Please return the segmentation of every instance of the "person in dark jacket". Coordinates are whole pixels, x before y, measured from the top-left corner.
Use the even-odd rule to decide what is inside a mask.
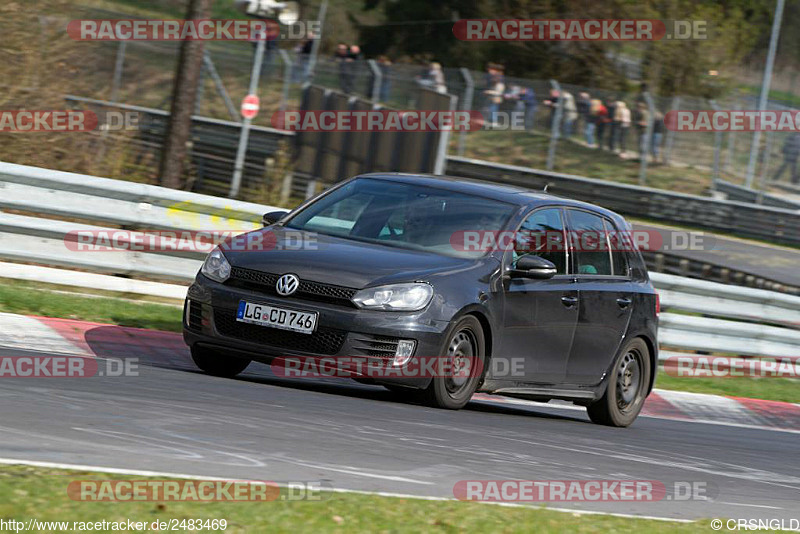
[[[800,132],[787,134],[782,150],[784,159],[782,164],[773,177],[773,181],[778,181],[783,174],[785,170],[789,169],[791,176],[791,184],[800,185],[800,176],[798,172],[797,162],[800,155]]]

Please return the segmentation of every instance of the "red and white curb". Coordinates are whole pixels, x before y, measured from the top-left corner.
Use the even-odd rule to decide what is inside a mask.
[[[66,319],[28,316],[0,313],[0,348],[10,349],[103,358],[137,358],[142,365],[183,369],[195,369],[181,334]],[[786,431],[800,433],[800,404],[754,399],[655,389],[647,399],[641,415],[647,417],[723,425]],[[541,408],[548,407],[563,409],[584,410],[571,404],[554,402],[547,404],[476,393],[472,401]]]

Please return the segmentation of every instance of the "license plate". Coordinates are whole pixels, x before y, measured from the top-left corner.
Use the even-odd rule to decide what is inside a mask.
[[[313,333],[316,327],[318,313],[314,312],[306,312],[278,307],[252,303],[241,301],[237,313],[237,321],[288,330],[309,334]]]

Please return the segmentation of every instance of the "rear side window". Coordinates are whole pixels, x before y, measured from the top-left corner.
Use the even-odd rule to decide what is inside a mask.
[[[567,274],[567,256],[564,237],[564,226],[562,218],[562,210],[558,208],[546,208],[535,211],[527,217],[520,227],[515,240],[513,264],[521,257],[525,255],[536,255],[550,261],[556,266],[557,274]]]
[[[610,220],[605,220],[606,230],[610,237],[609,241],[611,245],[611,258],[614,276],[629,276],[628,252],[633,248],[632,241],[623,238],[623,233],[616,229],[615,225]]]
[[[613,275],[613,270],[607,232],[603,217],[586,211],[567,209],[569,221],[569,235],[574,255],[576,273],[580,275]]]

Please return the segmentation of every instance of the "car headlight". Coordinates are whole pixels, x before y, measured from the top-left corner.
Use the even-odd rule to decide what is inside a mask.
[[[202,274],[213,280],[221,283],[225,281],[229,278],[231,271],[231,266],[224,255],[219,248],[215,248],[206,258],[201,269]]]
[[[380,286],[360,290],[352,297],[352,301],[360,308],[403,311],[415,311],[424,308],[431,300],[433,296],[433,289],[428,283],[405,283]]]

